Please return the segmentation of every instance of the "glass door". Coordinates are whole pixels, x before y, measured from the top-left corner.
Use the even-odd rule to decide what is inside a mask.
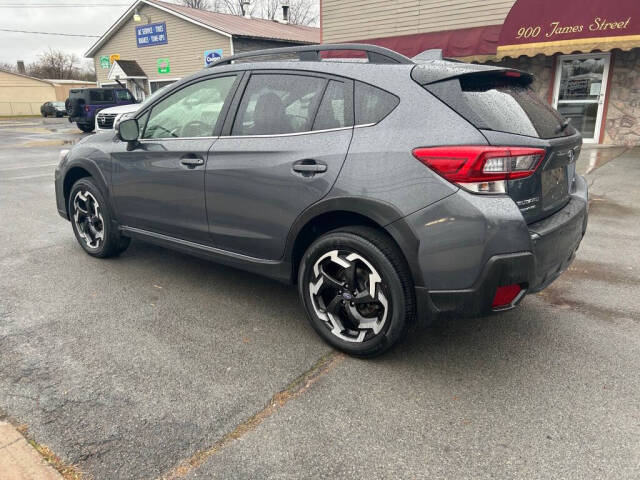
[[[571,121],[571,125],[581,132],[585,143],[597,143],[600,132],[610,60],[610,53],[594,53],[596,54],[564,55],[559,56],[555,79],[554,94],[554,107],[567,119]]]

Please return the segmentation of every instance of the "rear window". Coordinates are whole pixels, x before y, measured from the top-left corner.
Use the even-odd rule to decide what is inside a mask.
[[[357,125],[375,124],[379,122],[387,116],[398,105],[399,100],[396,96],[378,88],[360,82],[356,82],[355,91],[355,121]]]
[[[529,87],[505,78],[488,80],[484,77],[470,75],[459,79],[454,79],[429,85],[428,89],[478,128],[539,138],[554,138],[572,134],[576,131],[571,127],[561,128],[565,120]]]
[[[89,99],[90,103],[113,103],[113,89],[96,89],[94,90],[89,90]]]
[[[539,98],[535,92],[530,88],[517,85],[474,86],[473,84],[466,86],[462,84],[463,95],[469,106],[477,115],[483,119],[487,129],[510,133],[542,138],[552,138],[563,134],[559,131],[559,127],[563,122],[562,117],[554,110]]]

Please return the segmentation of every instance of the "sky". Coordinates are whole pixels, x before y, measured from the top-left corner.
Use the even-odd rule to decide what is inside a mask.
[[[93,35],[101,36],[124,12],[135,0],[0,0],[0,29],[36,31]],[[50,48],[77,54],[80,58],[98,38],[71,37],[7,32],[0,30],[0,61],[15,64],[17,60],[24,60],[26,64],[35,60],[38,54]],[[70,4],[83,6],[75,7],[64,6]],[[42,5],[53,5],[48,7]]]

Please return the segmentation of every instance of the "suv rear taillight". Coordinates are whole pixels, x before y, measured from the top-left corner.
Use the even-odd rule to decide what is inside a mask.
[[[441,147],[431,147],[417,148],[413,150],[413,155],[421,162],[449,181],[474,193],[506,193],[506,184],[508,180],[525,178],[532,175],[537,169],[545,155],[545,149],[517,147],[472,146],[445,146]]]
[[[84,108],[85,112],[89,112],[90,110],[90,108],[87,104]]]

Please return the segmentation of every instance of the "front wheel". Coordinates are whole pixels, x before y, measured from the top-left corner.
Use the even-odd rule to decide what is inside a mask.
[[[100,190],[91,178],[86,177],[78,180],[72,187],[68,201],[68,209],[74,233],[78,242],[87,253],[95,257],[104,258],[115,256],[123,252],[129,246],[130,238],[122,236],[112,222],[112,216],[108,205]]]
[[[405,334],[415,317],[415,295],[411,278],[406,261],[395,243],[384,233],[370,227],[352,227],[333,231],[317,239],[307,250],[302,259],[298,277],[298,288],[312,326],[330,345],[351,355],[363,357],[372,357],[383,353],[397,343]]]

